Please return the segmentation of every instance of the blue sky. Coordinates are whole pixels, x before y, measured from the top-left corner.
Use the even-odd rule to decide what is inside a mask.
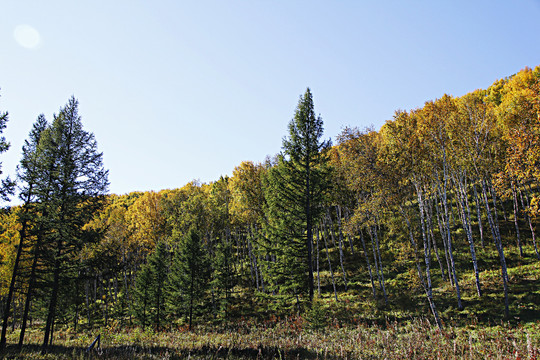
[[[83,1],[2,0],[0,7],[0,111],[8,111],[10,118],[5,135],[13,147],[0,157],[4,173],[12,174],[20,158],[21,146],[37,116],[43,112],[49,120],[73,94],[79,101],[84,127],[95,134],[106,166],[110,171],[111,192],[119,193],[180,187],[195,178],[207,183],[229,174],[244,160],[259,161],[278,152],[300,96],[308,86],[312,89],[316,112],[321,114],[325,125],[325,137],[334,139],[346,125],[364,128],[371,125],[378,129],[396,110],[421,107],[425,101],[440,97],[445,93],[459,96],[479,88],[485,88],[498,79],[540,64],[540,0],[502,1],[303,1],[287,0],[143,1],[139,0]]]

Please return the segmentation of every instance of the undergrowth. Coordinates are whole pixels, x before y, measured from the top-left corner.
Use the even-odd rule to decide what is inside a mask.
[[[512,326],[506,323],[488,327],[478,327],[474,323],[461,327],[446,326],[441,332],[427,319],[417,319],[404,323],[390,322],[380,326],[363,324],[342,327],[335,323],[320,329],[313,329],[303,317],[292,317],[270,324],[241,324],[233,331],[216,331],[202,326],[191,332],[183,330],[160,332],[138,328],[108,329],[101,331],[101,348],[86,352],[87,347],[98,332],[75,333],[69,330],[59,331],[56,335],[56,345],[45,355],[40,354],[39,342],[41,333],[33,329],[28,334],[29,345],[19,354],[11,344],[3,355],[7,358],[50,359],[93,358],[116,359],[246,359],[250,358],[273,359],[396,359],[410,358],[421,359],[489,359],[537,359],[540,355],[540,323],[532,323],[525,326]],[[8,343],[16,342],[17,331],[10,335]]]

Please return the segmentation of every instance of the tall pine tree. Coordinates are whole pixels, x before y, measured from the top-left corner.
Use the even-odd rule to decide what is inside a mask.
[[[39,163],[41,178],[37,180],[40,185],[36,187],[36,195],[42,207],[41,213],[46,212],[49,224],[55,231],[48,236],[46,243],[47,247],[46,252],[51,255],[50,262],[52,269],[49,301],[43,346],[43,350],[47,349],[52,332],[58,301],[58,297],[68,269],[73,270],[73,266],[79,266],[80,262],[72,261],[88,239],[84,226],[104,203],[104,195],[108,187],[108,172],[103,168],[102,155],[97,149],[97,143],[93,134],[83,130],[81,118],[78,113],[78,102],[73,96],[60,111],[49,128],[44,131],[40,141],[38,150],[41,158]]]
[[[27,242],[29,235],[32,235],[30,229],[33,223],[36,230],[40,227],[35,225],[39,219],[35,206],[36,199],[35,192],[36,183],[38,176],[38,157],[37,150],[42,133],[49,126],[44,115],[40,115],[34,124],[29,136],[22,148],[23,155],[20,165],[17,169],[19,181],[20,181],[19,198],[23,201],[22,210],[19,214],[19,221],[21,225],[19,232],[20,241],[17,249],[17,253],[13,269],[10,287],[6,302],[7,306],[4,315],[2,330],[2,334],[0,338],[0,349],[5,347],[7,323],[9,318],[9,310],[12,299],[16,281],[20,281],[20,263],[23,250],[30,246]],[[27,298],[21,327],[19,347],[21,347],[24,337],[28,312],[30,295],[34,287],[35,273],[36,264],[33,264],[27,290]],[[39,244],[34,241],[33,248],[33,253],[37,257]]]
[[[313,259],[313,231],[315,223],[322,213],[325,196],[329,187],[330,166],[326,151],[331,145],[330,141],[322,141],[323,129],[322,117],[315,115],[312,94],[309,87],[303,96],[301,96],[293,119],[289,122],[289,136],[283,139],[283,151],[278,157],[278,163],[268,173],[266,180],[266,193],[271,233],[276,245],[274,249],[278,255],[278,259],[275,263],[276,272],[282,279],[286,290],[292,291],[295,296],[307,289],[311,302],[314,292]]]

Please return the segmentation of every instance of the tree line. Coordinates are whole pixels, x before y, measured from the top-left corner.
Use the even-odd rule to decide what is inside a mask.
[[[52,342],[54,324],[76,326],[105,325],[116,322],[160,329],[185,326],[190,330],[195,322],[227,324],[247,315],[259,319],[309,312],[316,298],[358,298],[369,293],[375,303],[385,306],[397,295],[387,292],[388,281],[400,277],[422,293],[436,325],[443,327],[434,287],[451,289],[457,309],[463,309],[461,280],[465,272],[473,276],[475,297],[484,297],[481,272],[489,269],[484,258],[490,248],[497,254],[502,313],[510,316],[508,263],[505,253],[516,248],[521,257],[540,259],[535,232],[539,210],[540,66],[495,82],[491,87],[458,97],[447,95],[409,111],[400,110],[378,130],[345,128],[334,145],[323,137],[323,120],[315,114],[313,96],[309,88],[300,98],[280,153],[260,163],[242,162],[231,175],[206,184],[193,181],[178,189],[105,196],[108,183],[93,134],[83,131],[76,101],[73,97],[50,124],[40,115],[25,144],[17,178],[23,205],[11,208],[2,215],[2,256],[3,343],[8,325],[20,327],[20,347],[29,319],[44,328],[43,347]],[[468,258],[469,268],[458,264]]]

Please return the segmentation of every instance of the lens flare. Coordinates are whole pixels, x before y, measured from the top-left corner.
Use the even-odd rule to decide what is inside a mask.
[[[28,49],[34,49],[38,47],[41,41],[41,37],[38,31],[30,25],[22,24],[23,25],[18,25],[15,29],[13,34],[15,39],[19,45]]]

